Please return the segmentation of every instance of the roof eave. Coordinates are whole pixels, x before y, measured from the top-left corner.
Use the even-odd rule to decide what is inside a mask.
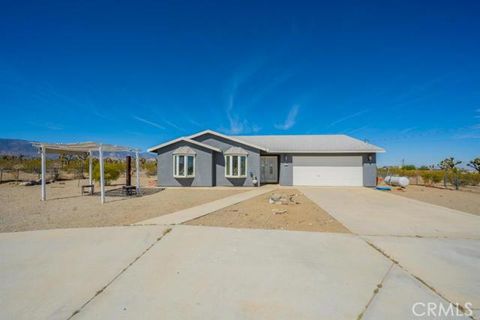
[[[267,152],[272,153],[292,153],[290,154],[299,153],[305,154],[312,153],[322,153],[326,154],[333,153],[383,153],[387,152],[383,149],[379,150],[304,150],[300,151],[286,150],[270,150]]]
[[[212,150],[217,152],[221,152],[221,150],[217,148],[197,141],[193,140],[188,137],[181,137],[176,139],[175,139],[156,146],[147,149],[148,152],[155,152],[160,149],[168,146],[178,142],[183,141],[196,145],[200,146],[204,148]]]
[[[233,138],[227,135],[222,134],[212,130],[208,129],[198,133],[188,136],[188,138],[192,139],[200,136],[206,134],[211,134],[225,139],[239,143],[248,146],[264,151],[268,152],[269,151],[267,148],[253,144],[250,143],[242,140],[241,139]]]

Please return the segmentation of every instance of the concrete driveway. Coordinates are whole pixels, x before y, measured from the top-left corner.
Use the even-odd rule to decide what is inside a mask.
[[[424,284],[439,296],[453,303],[465,304],[471,303],[477,318],[480,318],[480,273],[478,272],[480,264],[480,217],[459,211],[366,188],[325,188],[303,187],[301,191],[352,231],[357,234],[374,248],[396,263],[407,273]],[[384,292],[377,298],[384,300],[389,295]],[[407,283],[407,277],[395,277]],[[406,293],[394,297],[411,295]],[[372,305],[368,311],[376,310]]]
[[[405,319],[411,317],[412,304],[420,301],[437,303],[448,306],[448,301],[370,245],[358,236],[345,234],[259,230],[189,226],[179,225],[164,235],[166,227],[144,226],[39,231],[0,235],[0,254],[3,258],[0,267],[0,296],[1,318],[10,319],[259,319],[359,319],[360,315],[365,319]],[[458,319],[463,317],[446,317],[442,319]]]
[[[414,200],[367,188],[303,187],[299,189],[308,197],[342,223],[353,232],[360,235],[414,236],[433,237],[444,237],[474,239],[480,239],[480,217],[459,211]]]
[[[403,199],[411,220],[419,219],[429,225],[421,227],[417,221],[413,229],[399,212],[380,202],[397,203],[396,196],[382,194],[380,198],[374,191],[362,189],[305,188],[304,193],[357,234],[345,234],[223,228],[179,225],[165,225],[53,230],[0,234],[0,318],[11,319],[277,319],[413,319],[412,306],[417,303],[434,303],[447,309],[451,303],[473,303],[475,317],[479,320],[480,274],[480,242],[471,226],[478,221],[461,213],[428,205]],[[440,319],[459,319],[465,317],[452,315]],[[435,317],[421,317],[417,319],[439,319]],[[349,202],[359,200],[361,205]]]

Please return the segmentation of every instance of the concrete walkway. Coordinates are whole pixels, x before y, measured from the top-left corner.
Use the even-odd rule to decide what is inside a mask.
[[[237,194],[217,200],[208,203],[178,211],[173,213],[142,221],[136,224],[139,225],[150,225],[154,224],[159,225],[170,225],[179,224],[205,215],[221,209],[238,203],[266,193],[275,189],[275,187],[271,185],[266,185],[261,187],[260,187],[253,190]]]
[[[300,189],[304,194],[355,233],[362,235],[411,236],[460,238],[473,239],[480,239],[480,217],[459,211],[435,205],[366,188],[314,187],[301,187]]]

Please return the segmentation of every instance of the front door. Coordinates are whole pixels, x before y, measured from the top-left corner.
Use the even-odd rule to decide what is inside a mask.
[[[263,183],[277,183],[278,181],[278,157],[276,156],[262,156],[260,157],[261,163],[261,169],[260,182]]]

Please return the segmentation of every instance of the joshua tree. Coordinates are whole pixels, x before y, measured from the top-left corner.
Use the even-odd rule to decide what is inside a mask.
[[[444,159],[440,162],[439,167],[443,170],[445,171],[444,180],[444,186],[446,189],[447,175],[448,171],[454,171],[455,173],[456,166],[462,162],[463,161],[458,161],[456,160],[452,157]],[[455,181],[454,183],[457,190],[459,189],[459,183],[458,178],[459,177],[455,176]]]
[[[478,157],[470,161],[467,165],[473,168],[479,173],[480,173],[480,157]]]
[[[456,166],[462,162],[463,161],[457,161],[452,157],[448,158],[447,158],[441,161],[439,165],[440,168],[446,171],[451,170],[453,170]]]

